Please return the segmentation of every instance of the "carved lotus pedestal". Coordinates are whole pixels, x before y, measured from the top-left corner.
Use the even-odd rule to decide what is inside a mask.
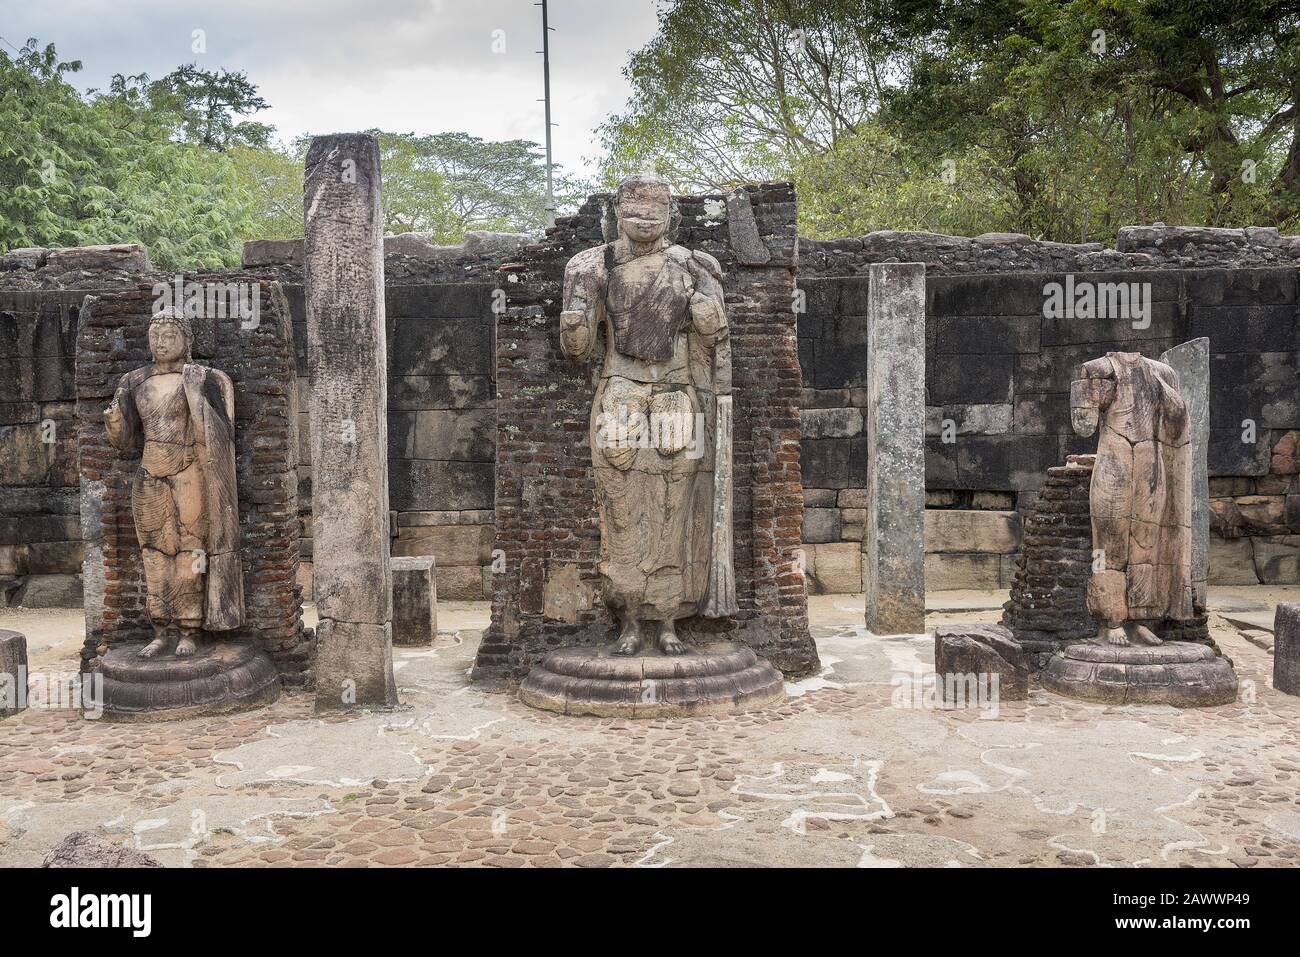
[[[182,719],[240,711],[272,703],[280,693],[280,680],[274,664],[264,652],[249,641],[215,641],[189,657],[163,656],[148,659],[137,657],[141,646],[136,644],[112,648],[101,661],[100,670],[103,676],[103,717],[107,720],[124,722]]]
[[[1230,663],[1207,645],[1175,641],[1153,646],[1123,646],[1073,643],[1053,655],[1040,675],[1042,686],[1070,697],[1107,704],[1164,704],[1179,707],[1194,707],[1227,704],[1237,700],[1238,679]]]
[[[749,648],[726,640],[690,646],[685,654],[669,656],[655,650],[624,658],[610,654],[611,646],[565,648],[552,652],[533,668],[520,687],[520,700],[534,707],[563,714],[635,718],[681,717],[729,714],[777,706],[785,700],[783,677],[770,663],[757,657]]]

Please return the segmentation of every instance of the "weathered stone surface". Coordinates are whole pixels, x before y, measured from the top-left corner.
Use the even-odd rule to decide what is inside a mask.
[[[430,645],[437,634],[437,601],[435,555],[392,557],[391,562],[393,589],[393,614],[392,633],[394,645]]]
[[[632,657],[613,656],[608,648],[567,648],[548,654],[528,675],[520,686],[520,699],[534,707],[574,716],[621,717],[642,719],[730,714],[780,705],[785,698],[784,683],[779,671],[741,644],[723,641],[692,646],[682,655],[665,655],[656,651]]]
[[[822,594],[856,594],[864,591],[862,575],[862,555],[860,543],[855,542],[841,542],[807,546],[809,583],[812,592]]]
[[[108,840],[88,831],[78,831],[72,833],[51,848],[41,864],[42,868],[88,868],[105,869],[162,867],[161,863],[151,856]]]
[[[1163,704],[1178,707],[1200,707],[1234,703],[1238,697],[1238,679],[1227,659],[1219,656],[1211,646],[1180,641],[1169,641],[1153,646],[1123,646],[1108,644],[1074,643],[1053,655],[1039,677],[1044,686],[1059,693],[1089,701],[1112,704]]]
[[[245,241],[242,251],[242,265],[247,268],[282,265],[287,264],[301,266],[303,262],[304,241],[299,238],[289,240],[257,240]]]
[[[323,711],[362,707],[388,707],[397,703],[397,694],[392,665],[392,638],[391,621],[379,624],[349,622],[333,619],[321,619],[317,629],[318,648],[329,651],[328,668],[321,668],[319,657],[316,672],[316,710]]]
[[[1274,622],[1273,669],[1273,684],[1275,688],[1288,694],[1300,696],[1300,603],[1283,603],[1277,605]]]
[[[927,552],[925,556],[925,569],[927,590],[933,592],[949,590],[997,590],[1011,584],[1005,575],[1005,556],[996,554]]]
[[[0,717],[17,713],[21,708],[27,673],[28,663],[26,637],[21,633],[10,630],[0,629]]]
[[[861,411],[855,408],[839,408],[837,409],[805,409],[801,411],[800,418],[803,439],[842,438],[850,438],[862,434],[864,423]]]
[[[863,578],[866,590],[866,628],[878,634],[917,633],[924,629],[924,568],[923,535],[925,504],[925,344],[924,340],[925,268],[921,263],[873,265],[870,270],[870,296],[868,314],[869,401],[866,415],[868,458],[866,518],[862,543]]]
[[[73,574],[29,574],[25,578],[18,592],[14,604],[26,608],[81,608],[84,600],[82,582],[82,576]]]
[[[998,679],[996,700],[1025,700],[1028,696],[1029,666],[1023,649],[1005,626],[991,624],[964,623],[938,626],[934,634],[935,669],[944,702],[963,703],[952,700],[952,693],[957,686],[952,677],[974,675],[980,680],[988,680],[995,675]]]
[[[148,253],[144,246],[137,244],[104,245],[49,249],[45,261],[45,267],[53,271],[68,272],[75,270],[97,271],[102,270],[119,270],[140,275],[149,273],[152,269]]]
[[[1254,538],[1253,543],[1254,553],[1253,558],[1255,571],[1260,582],[1267,585],[1289,585],[1300,584],[1300,534],[1267,538]]]
[[[1252,544],[1250,538],[1224,539],[1215,537],[1209,541],[1209,581],[1219,585],[1250,585],[1259,584],[1259,579],[1256,571]]]
[[[924,548],[926,552],[974,552],[1007,553],[1016,551],[1020,543],[1020,520],[1017,512],[967,509],[926,509],[924,515]]]
[[[136,644],[113,646],[101,660],[99,669],[103,676],[103,719],[119,722],[177,720],[242,711],[272,703],[280,695],[281,681],[270,658],[251,641],[218,641],[202,644],[194,654],[182,658],[169,654],[143,659]]]
[[[311,389],[310,411],[313,513],[314,594],[321,618],[316,666],[318,708],[393,704],[397,701],[391,663],[392,588],[389,547],[388,458],[385,319],[379,151],[375,138],[360,133],[315,137],[308,152],[304,182],[306,311]]]
[[[763,242],[759,234],[749,193],[743,189],[736,189],[726,196],[726,213],[729,242],[738,260],[743,263],[759,265],[768,263],[771,258],[771,252]]]
[[[1177,373],[1180,393],[1187,407],[1188,423],[1187,432],[1190,444],[1191,548],[1191,571],[1194,601],[1199,608],[1205,606],[1209,564],[1209,489],[1208,470],[1209,436],[1210,339],[1202,337],[1184,343],[1162,354],[1161,359]]]
[[[841,541],[841,511],[837,508],[805,508],[802,537],[805,544],[821,544]]]

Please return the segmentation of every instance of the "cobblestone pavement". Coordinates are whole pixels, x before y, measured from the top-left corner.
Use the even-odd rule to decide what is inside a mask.
[[[67,710],[34,709],[0,722],[0,865],[31,865],[70,830],[90,829],[148,852],[171,866],[415,865],[532,866],[844,865],[1269,866],[1300,862],[1300,701],[1270,688],[1271,656],[1219,618],[1214,633],[1246,684],[1242,703],[1209,710],[1088,706],[1041,691],[995,710],[936,711],[908,691],[909,682],[932,666],[932,642],[923,636],[878,638],[860,629],[861,597],[833,596],[812,601],[823,672],[789,687],[790,701],[778,710],[736,717],[644,722],[567,718],[530,710],[506,693],[487,693],[466,679],[487,607],[463,605],[443,617],[461,630],[441,633],[433,649],[395,650],[401,710],[319,720],[308,696],[292,696],[253,714],[151,726],[90,722]],[[32,668],[68,668],[78,639],[41,644]],[[934,616],[938,620],[996,620],[996,611]]]

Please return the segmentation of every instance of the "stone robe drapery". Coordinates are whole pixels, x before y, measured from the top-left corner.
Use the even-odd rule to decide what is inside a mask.
[[[1100,436],[1089,496],[1095,560],[1087,591],[1088,609],[1095,618],[1107,622],[1189,620],[1193,617],[1191,565],[1191,519],[1190,444],[1187,407],[1178,390],[1178,375],[1166,364],[1132,353],[1112,353],[1082,365],[1072,386],[1072,406],[1076,417],[1093,409],[1100,418]]]
[[[565,270],[564,310],[582,314],[585,348],[568,353],[579,361],[594,358],[601,321],[606,323],[604,360],[588,426],[601,526],[600,571],[604,602],[621,617],[650,621],[674,620],[701,613],[711,585],[717,414],[719,387],[716,354],[727,334],[719,265],[711,256],[670,245],[637,257],[622,240],[578,253]],[[692,319],[692,307],[701,300],[717,321],[702,331]],[[734,606],[734,581],[721,588]],[[731,575],[730,561],[718,563]],[[729,366],[724,387],[729,393]]]
[[[132,480],[132,508],[147,586],[147,608],[154,623],[178,622],[212,631],[229,631],[243,624],[243,588],[234,448],[234,391],[230,378],[221,371],[190,363],[178,374],[163,372],[151,364],[124,375],[114,396],[121,418],[107,426],[107,438],[121,452],[140,455],[140,466]],[[151,390],[144,402],[139,399],[142,388]]]

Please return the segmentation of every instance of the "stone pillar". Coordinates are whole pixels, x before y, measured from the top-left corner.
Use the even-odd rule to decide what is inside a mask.
[[[1300,696],[1300,603],[1278,603],[1275,613],[1273,683],[1275,689],[1292,695]]]
[[[918,263],[871,264],[868,309],[868,373],[866,510],[862,549],[862,571],[866,601],[866,627],[876,634],[919,633],[924,631],[924,555],[923,536],[925,503],[924,444],[925,418],[925,265]]]
[[[365,134],[337,134],[313,138],[306,160],[304,183],[304,274],[310,389],[310,449],[313,467],[314,594],[319,613],[316,667],[317,711],[356,706],[391,706],[398,702],[392,666],[392,612],[388,502],[383,231],[378,143]]]
[[[26,637],[21,633],[9,630],[0,629],[0,717],[15,714],[25,708],[27,672],[27,656]]]
[[[1181,394],[1188,408],[1191,452],[1191,560],[1194,603],[1199,612],[1205,608],[1208,573],[1209,519],[1208,455],[1209,435],[1209,339],[1203,337],[1183,343],[1163,353],[1160,360],[1170,366],[1178,374]]]
[[[436,588],[436,569],[434,555],[395,557],[391,559],[393,598],[393,618],[392,633],[394,645],[429,645],[433,642],[437,629]]]

